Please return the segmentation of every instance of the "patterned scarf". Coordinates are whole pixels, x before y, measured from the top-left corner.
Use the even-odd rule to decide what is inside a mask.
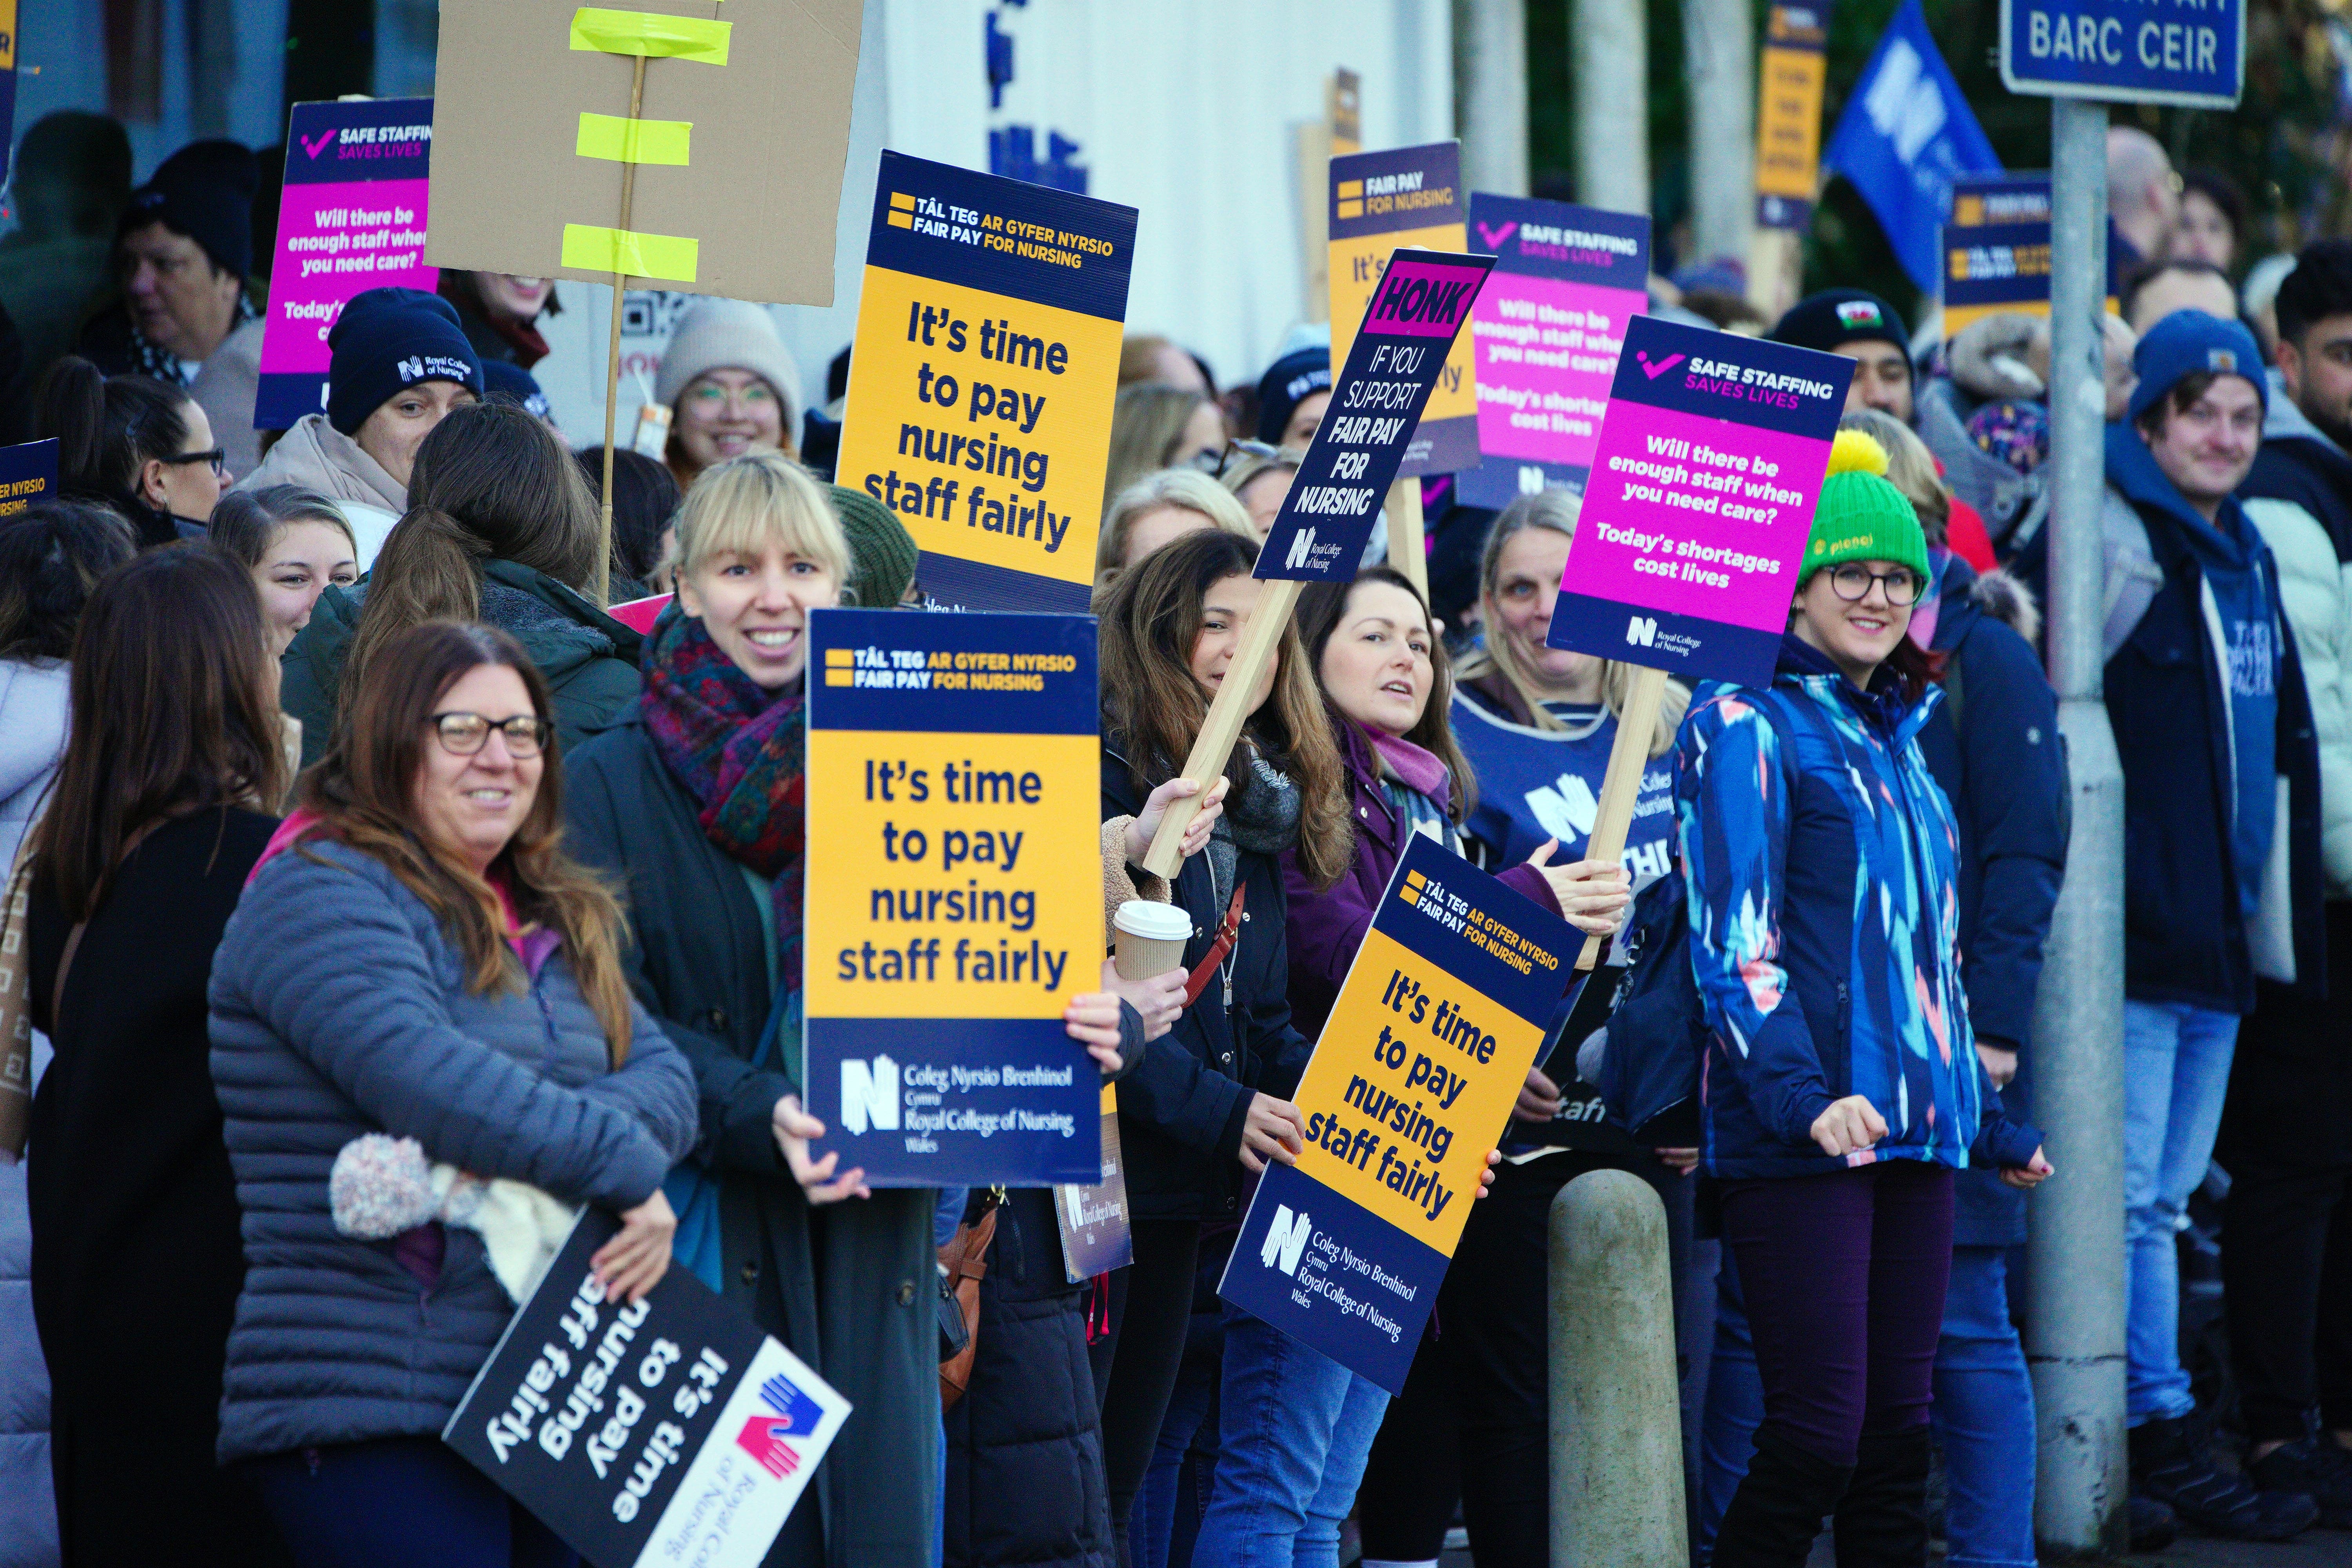
[[[699,618],[685,616],[673,605],[656,625],[646,659],[640,713],[664,764],[699,805],[698,823],[710,842],[733,860],[772,881],[781,989],[787,994],[800,990],[805,780],[805,717],[803,686],[774,694],[758,686],[710,637]]]
[[[189,363],[144,337],[133,324],[129,349],[132,373],[142,374],[172,386],[184,388],[192,384],[193,374],[187,367]],[[248,297],[240,290],[230,327],[232,332],[258,314]]]

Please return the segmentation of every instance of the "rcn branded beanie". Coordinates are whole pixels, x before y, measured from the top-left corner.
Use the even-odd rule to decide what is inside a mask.
[[[2139,340],[2134,353],[2133,366],[2139,378],[2128,402],[2127,417],[2135,421],[2166,396],[2179,382],[2189,375],[2205,373],[2235,375],[2252,384],[2267,411],[2267,377],[2253,337],[2243,324],[2185,308],[2163,317]]]
[[[1769,335],[1771,341],[1822,352],[1832,352],[1842,343],[1870,340],[1885,341],[1908,355],[1908,335],[1903,318],[1884,300],[1862,289],[1841,289],[1822,291],[1801,300],[1780,319]]]
[[[155,222],[196,243],[215,267],[244,280],[252,271],[251,210],[259,186],[260,170],[253,153],[235,142],[209,140],[186,144],[158,166],[147,183],[132,194],[119,227],[125,234]]]
[[[1800,586],[1818,570],[1851,562],[1891,561],[1909,567],[1925,578],[1930,573],[1925,534],[1911,502],[1885,476],[1890,461],[1879,442],[1857,429],[1837,432],[1800,573]]]
[[[864,608],[889,608],[898,605],[916,576],[919,551],[916,542],[894,513],[863,491],[836,484],[828,488],[851,551],[853,563],[848,584],[848,602]]]
[[[454,307],[436,295],[410,289],[381,288],[364,291],[348,301],[328,336],[331,353],[327,405],[328,423],[345,436],[355,436],[371,414],[406,386],[429,380],[453,381],[482,397],[486,387],[480,362],[465,335]]]
[[[687,387],[699,376],[718,369],[740,369],[764,379],[783,404],[780,427],[788,440],[795,437],[805,405],[798,365],[782,343],[769,309],[759,304],[706,296],[688,308],[680,319],[659,363],[655,386],[655,402],[674,410]]]
[[[1299,403],[1318,392],[1328,392],[1333,384],[1328,344],[1300,348],[1278,359],[1268,368],[1259,384],[1257,438],[1263,442],[1278,444]]]
[[[542,389],[530,372],[511,362],[493,359],[482,362],[485,396],[513,402],[543,421],[551,418],[551,405]]]

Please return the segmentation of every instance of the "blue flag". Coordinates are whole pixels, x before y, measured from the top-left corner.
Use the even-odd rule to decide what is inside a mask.
[[[1917,0],[1903,0],[1851,95],[1822,162],[1851,181],[1873,209],[1907,275],[1921,290],[1933,293],[1939,285],[1938,234],[1949,213],[1952,184],[1960,175],[2000,174],[2002,167],[1937,47]]]

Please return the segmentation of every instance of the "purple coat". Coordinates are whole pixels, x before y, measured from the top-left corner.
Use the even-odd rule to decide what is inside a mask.
[[[1330,722],[1344,753],[1356,848],[1349,869],[1329,889],[1317,890],[1299,868],[1295,849],[1283,854],[1282,867],[1288,900],[1289,990],[1293,1026],[1303,1035],[1317,1038],[1373,919],[1373,912],[1402,854],[1411,826],[1399,818],[1381,786],[1378,754],[1363,728],[1334,711]],[[1504,869],[1497,879],[1554,914],[1559,912],[1557,900],[1542,873],[1523,864]],[[1439,797],[1435,803],[1443,810],[1449,801]]]

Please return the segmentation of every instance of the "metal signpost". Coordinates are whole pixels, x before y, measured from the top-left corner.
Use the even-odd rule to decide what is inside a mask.
[[[2028,1353],[2038,1409],[2036,1531],[2044,1562],[2118,1556],[2126,1545],[2127,1466],[2125,1414],[2126,1280],[2123,1193],[2123,779],[2102,693],[2103,563],[2099,539],[2105,408],[2100,319],[2106,297],[2106,103],[2116,101],[2234,107],[2243,85],[2246,0],[2002,0],[2000,72],[2011,91],[2053,98],[2052,371],[2049,395],[2053,470],[2048,655],[2072,767],[2073,822],[2066,877],[2054,916],[2035,1014],[2035,1121],[2050,1130],[2047,1152],[2060,1174],[2032,1204]]]

